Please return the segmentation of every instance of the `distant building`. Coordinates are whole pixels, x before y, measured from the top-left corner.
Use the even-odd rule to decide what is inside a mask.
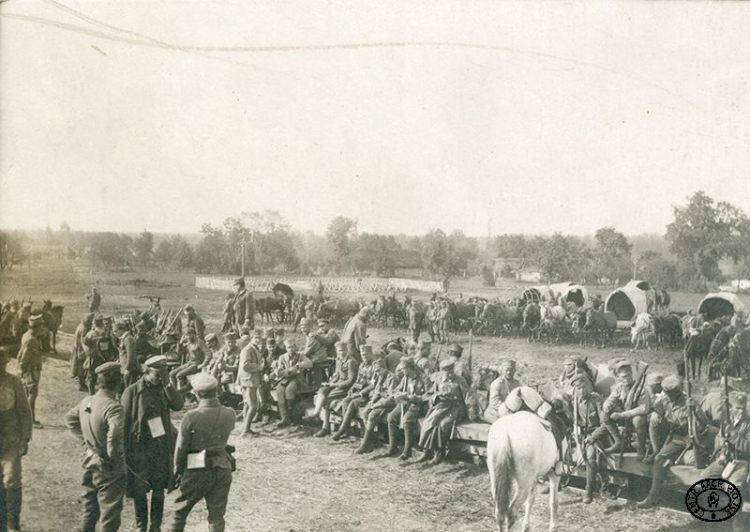
[[[540,283],[542,279],[542,273],[539,267],[524,267],[516,270],[516,281],[523,282],[536,283]]]

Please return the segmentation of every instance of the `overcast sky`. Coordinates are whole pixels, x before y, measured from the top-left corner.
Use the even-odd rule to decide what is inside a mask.
[[[245,211],[278,209],[296,229],[322,232],[336,214],[359,219],[359,231],[416,234],[438,227],[484,237],[490,219],[493,234],[508,232],[589,234],[608,224],[628,234],[663,231],[677,205],[698,189],[750,211],[750,3],[662,2],[658,3],[442,1],[305,2],[297,1],[5,1],[0,6],[0,228],[56,228],[64,219],[73,229],[196,233],[204,222],[216,223]]]

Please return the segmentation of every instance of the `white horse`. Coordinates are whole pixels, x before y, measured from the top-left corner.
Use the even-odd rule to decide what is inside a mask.
[[[536,492],[537,479],[544,476],[548,477],[550,485],[550,532],[555,532],[557,524],[558,490],[560,479],[554,468],[558,460],[558,450],[553,434],[536,414],[526,411],[519,412],[502,417],[492,424],[487,441],[487,460],[490,476],[491,490],[495,503],[495,514],[498,532],[511,529],[520,506],[525,503],[525,514],[522,529],[526,532],[530,529],[529,519]],[[513,485],[517,488],[513,494]]]
[[[652,317],[649,313],[643,312],[637,315],[631,326],[631,343],[634,347],[630,351],[637,351],[642,341],[648,350],[650,350],[649,341],[649,334],[651,331]]]

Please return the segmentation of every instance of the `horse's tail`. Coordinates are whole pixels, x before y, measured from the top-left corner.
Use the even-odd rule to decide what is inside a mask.
[[[492,489],[495,501],[495,513],[498,526],[500,530],[504,523],[505,519],[510,517],[508,514],[510,509],[511,501],[511,494],[515,468],[510,440],[510,436],[507,429],[502,429],[500,433],[500,437],[496,440],[492,450],[492,474],[491,478],[492,482]]]

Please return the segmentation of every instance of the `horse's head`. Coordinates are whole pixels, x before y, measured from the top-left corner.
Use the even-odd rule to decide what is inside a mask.
[[[49,311],[52,307],[52,301],[48,299],[46,299],[43,304],[42,311],[45,312]]]
[[[595,324],[596,318],[597,315],[595,310],[593,308],[589,308],[586,312],[585,316],[585,328],[589,328]]]

